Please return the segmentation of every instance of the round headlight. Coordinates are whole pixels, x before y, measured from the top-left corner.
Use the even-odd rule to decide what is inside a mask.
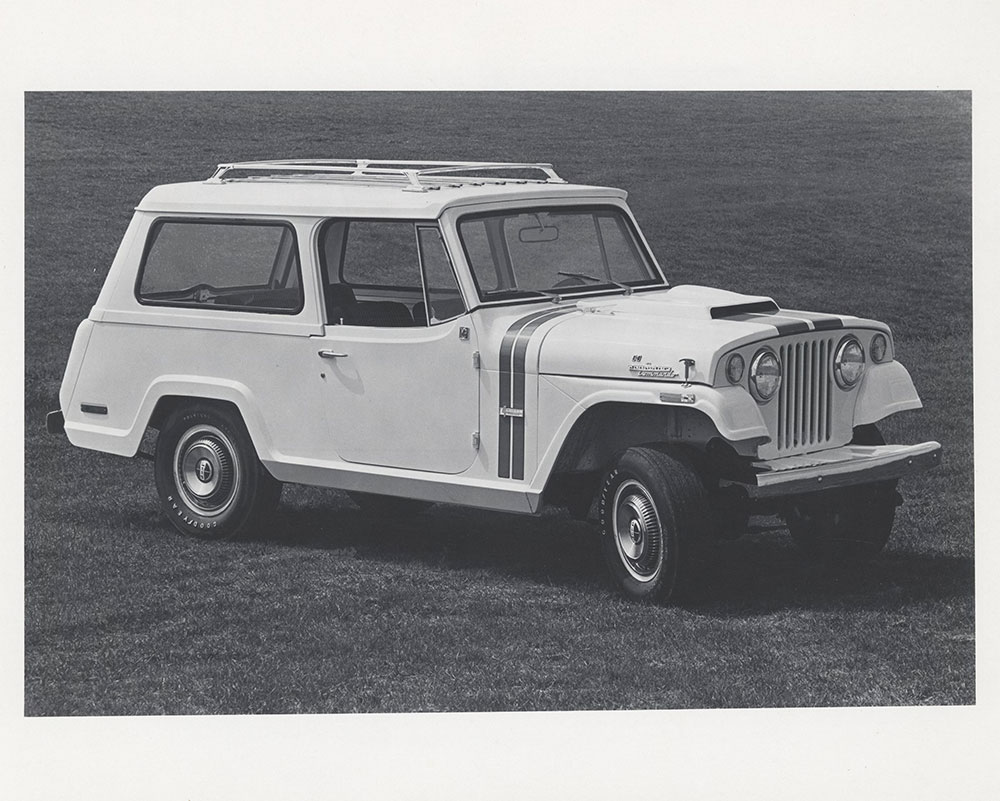
[[[862,347],[858,340],[853,337],[846,337],[839,345],[836,354],[834,364],[834,370],[837,382],[842,389],[851,389],[858,383],[864,371],[865,363],[865,355]]]
[[[870,348],[872,361],[876,363],[880,363],[886,359],[888,347],[887,339],[883,333],[877,333],[872,340]]]
[[[752,359],[750,374],[750,385],[752,393],[759,401],[765,402],[771,399],[777,391],[781,382],[781,366],[777,356],[772,350],[764,348],[758,351]]]
[[[730,383],[736,385],[740,384],[743,378],[745,370],[745,362],[743,358],[740,354],[734,354],[729,357],[726,367],[726,376]]]

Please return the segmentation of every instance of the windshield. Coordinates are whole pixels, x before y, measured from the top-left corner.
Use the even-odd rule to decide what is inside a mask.
[[[630,289],[636,286],[663,284],[625,214],[617,207],[564,207],[533,210],[513,210],[465,216],[458,222],[458,231],[482,301],[512,297],[583,292],[599,289]]]

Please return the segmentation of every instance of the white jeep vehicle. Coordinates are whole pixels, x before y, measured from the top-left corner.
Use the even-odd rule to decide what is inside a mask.
[[[899,497],[895,480],[938,463],[940,444],[885,445],[875,425],[889,414],[921,407],[907,370],[896,361],[889,327],[870,320],[781,309],[769,298],[667,283],[619,189],[568,184],[547,164],[309,160],[224,164],[206,181],[159,186],[148,193],[135,211],[96,303],[77,331],[50,428],[82,447],[133,457],[155,436],[155,477],[164,512],[177,530],[200,537],[228,537],[261,525],[279,502],[282,481],[345,489],[362,505],[399,512],[437,501],[526,513],[559,504],[581,518],[596,512],[611,573],[628,596],[665,599],[674,592],[691,549],[702,537],[734,535],[753,514],[782,515],[795,540],[814,555],[842,557],[878,553],[889,537]]]

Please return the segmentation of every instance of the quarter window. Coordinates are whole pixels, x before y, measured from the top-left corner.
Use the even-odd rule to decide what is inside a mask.
[[[432,227],[419,227],[418,234],[427,299],[430,311],[430,322],[442,321],[458,316],[466,311],[447,252],[439,230]]]
[[[141,302],[149,304],[201,307],[222,310],[248,310],[278,313],[295,313],[302,309],[301,271],[294,231],[289,224],[274,222],[215,222],[196,220],[169,220],[156,222],[151,229],[141,270],[137,293]]]

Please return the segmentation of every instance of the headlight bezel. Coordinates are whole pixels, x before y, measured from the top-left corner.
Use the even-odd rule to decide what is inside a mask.
[[[843,391],[851,391],[859,385],[865,373],[867,366],[867,356],[864,347],[856,335],[851,334],[842,338],[835,351],[833,366],[834,376],[837,384]],[[852,381],[844,372],[844,358],[846,350],[852,346],[856,346],[860,359],[860,367],[856,376]]]
[[[748,384],[751,394],[758,403],[764,404],[770,402],[778,394],[783,378],[783,370],[780,358],[775,350],[769,346],[764,346],[757,350],[751,360],[748,375]],[[760,374],[761,361],[768,357],[772,358],[777,371],[777,381],[770,393],[762,392],[758,382]]]

